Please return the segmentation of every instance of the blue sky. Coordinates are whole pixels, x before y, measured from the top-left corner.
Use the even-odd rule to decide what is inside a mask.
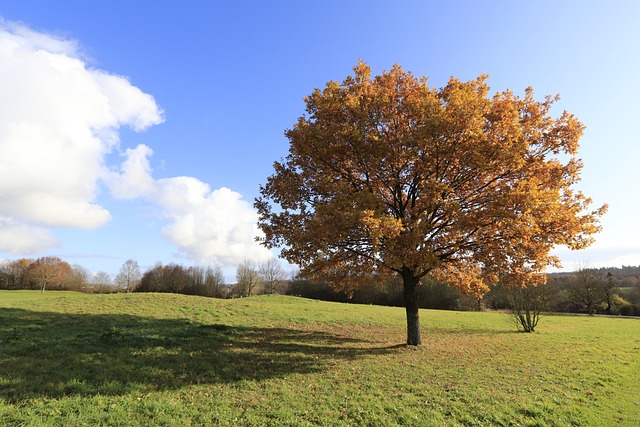
[[[547,94],[561,94],[555,113],[573,112],[587,127],[579,152],[585,163],[580,187],[598,205],[609,202],[610,210],[603,221],[604,229],[593,248],[578,252],[556,250],[569,270],[583,263],[593,266],[640,265],[640,229],[637,225],[640,143],[637,131],[640,65],[640,3],[633,1],[606,2],[586,1],[455,1],[447,2],[403,1],[243,2],[59,1],[19,1],[0,4],[0,48],[4,39],[0,110],[0,187],[0,259],[54,255],[96,271],[115,274],[126,259],[135,258],[144,269],[158,262],[190,264],[221,263],[232,280],[235,265],[243,258],[266,259],[270,254],[252,244],[255,214],[251,206],[260,186],[272,172],[272,163],[288,153],[284,133],[304,111],[303,97],[330,80],[343,80],[361,58],[378,73],[396,63],[440,87],[453,75],[465,81],[487,73],[493,91],[509,89],[520,95],[531,85],[540,100]]]

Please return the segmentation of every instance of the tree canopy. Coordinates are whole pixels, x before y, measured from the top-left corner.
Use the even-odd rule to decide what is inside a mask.
[[[403,278],[408,325],[408,344],[421,344],[415,288],[426,274],[435,274],[466,291],[480,295],[497,278],[520,285],[543,282],[545,268],[560,264],[549,252],[556,244],[579,250],[589,245],[599,230],[599,218],[606,210],[606,206],[590,211],[591,200],[574,188],[583,164],[576,156],[584,126],[567,111],[553,119],[549,113],[557,97],[536,101],[530,87],[522,99],[508,90],[490,96],[486,75],[464,83],[452,77],[444,88],[429,87],[426,78],[417,78],[397,65],[373,78],[370,67],[361,61],[342,83],[332,81],[305,98],[306,112],[286,134],[290,144],[288,157],[274,164],[275,172],[262,187],[256,203],[266,247],[282,247],[282,257],[300,266],[303,274],[332,274],[339,279],[354,282],[365,275],[395,272]]]
[[[40,287],[42,294],[50,286],[58,287],[72,276],[73,271],[71,266],[66,262],[57,257],[50,256],[46,256],[37,259],[32,263],[29,266],[26,272],[27,279],[36,283]]]

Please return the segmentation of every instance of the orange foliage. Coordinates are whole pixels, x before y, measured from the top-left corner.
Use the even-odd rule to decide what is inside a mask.
[[[72,268],[68,263],[56,257],[47,256],[39,258],[30,264],[26,272],[26,277],[40,288],[43,293],[46,289],[59,287],[72,276]]]
[[[543,283],[545,268],[559,262],[548,253],[557,244],[580,250],[593,242],[592,236],[599,231],[599,217],[606,212],[606,205],[590,211],[591,200],[571,187],[578,181],[582,163],[576,156],[584,126],[567,111],[554,119],[549,114],[556,97],[535,101],[532,88],[521,98],[507,91],[490,96],[486,75],[465,83],[453,78],[441,89],[429,87],[426,78],[417,78],[399,66],[372,78],[370,68],[361,61],[343,83],[331,82],[306,97],[306,113],[286,134],[290,144],[288,157],[274,164],[275,173],[267,180],[256,203],[267,247],[282,247],[282,255],[308,274],[347,270],[353,277],[390,270],[416,281],[432,272],[467,292],[479,296],[498,276],[518,285]]]

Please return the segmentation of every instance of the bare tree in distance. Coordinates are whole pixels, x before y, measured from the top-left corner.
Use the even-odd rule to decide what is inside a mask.
[[[217,266],[213,267],[209,266],[205,270],[205,286],[207,290],[209,296],[217,297],[221,297],[221,287],[225,284],[225,280],[223,272],[221,266]]]
[[[112,284],[112,279],[109,273],[103,271],[99,271],[93,276],[92,283],[95,285],[106,285],[111,286]]]
[[[250,296],[259,283],[259,276],[258,269],[254,263],[248,260],[244,260],[238,267],[236,272],[237,288],[237,293],[241,296]]]
[[[83,265],[75,264],[71,266],[72,270],[72,274],[68,281],[69,283],[69,288],[75,290],[82,290],[89,282],[90,273]]]
[[[140,268],[136,260],[131,259],[127,259],[122,266],[119,273],[116,277],[115,282],[116,286],[123,289],[127,292],[131,292],[136,287],[140,280],[142,275],[141,276]]]
[[[259,274],[261,279],[264,284],[265,288],[265,293],[271,294],[275,293],[278,283],[282,281],[287,277],[282,267],[280,262],[276,258],[272,258],[267,261],[263,263],[259,266]]]
[[[211,297],[216,297],[221,295],[221,286],[224,285],[224,275],[221,267],[217,266],[214,267],[210,266],[205,267],[199,266],[194,266],[188,268],[188,274],[191,280],[190,286],[193,294]]]

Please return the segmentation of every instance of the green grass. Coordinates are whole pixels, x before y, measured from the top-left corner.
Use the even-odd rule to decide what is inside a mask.
[[[632,319],[562,316],[543,317],[536,334],[518,334],[507,315],[494,313],[466,313],[429,310],[421,312],[424,346],[417,348],[404,347],[405,327],[404,309],[329,303],[282,296],[267,296],[228,300],[161,294],[86,295],[77,293],[0,291],[0,426],[178,426],[187,425],[260,426],[266,425],[373,426],[640,426],[640,320]]]

